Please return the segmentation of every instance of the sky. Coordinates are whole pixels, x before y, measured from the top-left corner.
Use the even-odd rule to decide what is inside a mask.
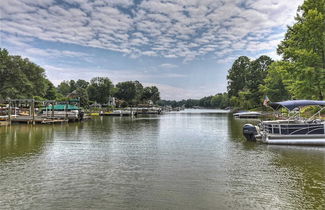
[[[1,0],[0,13],[0,48],[6,48],[10,54],[26,57],[46,70],[47,77],[57,86],[62,80],[79,79],[89,80],[97,76],[110,78],[114,84],[122,81],[137,80],[146,86],[155,85],[160,89],[162,99],[173,99],[177,100],[207,96],[226,91],[227,87],[227,73],[233,61],[242,54],[256,60],[261,55],[267,55],[275,59],[281,58],[276,54],[276,47],[284,37],[288,25],[293,25],[298,6],[302,4],[302,0],[150,0]]]

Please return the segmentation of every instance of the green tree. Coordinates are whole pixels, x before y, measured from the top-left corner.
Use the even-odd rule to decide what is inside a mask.
[[[143,91],[143,85],[138,81],[134,81],[135,86],[136,94],[134,102],[136,104],[140,103]]]
[[[249,109],[255,106],[254,102],[253,101],[252,99],[251,101],[252,94],[253,93],[249,90],[245,88],[239,92],[238,103],[239,101],[239,106],[240,108]]]
[[[84,80],[80,79],[78,81],[77,79],[76,85],[75,83],[76,88],[80,88],[87,89],[87,88],[89,84],[90,83]]]
[[[228,94],[229,98],[228,103],[232,106],[237,107],[248,108],[252,108],[260,106],[263,99],[263,93],[260,89],[260,86],[264,85],[264,80],[268,74],[268,70],[270,65],[273,61],[270,57],[263,55],[255,60],[250,61],[248,57],[242,56],[235,60],[231,68],[228,73],[227,80],[228,78]]]
[[[95,101],[99,103],[104,104],[108,102],[109,95],[110,96],[111,96],[113,92],[113,85],[110,79],[106,77],[96,77],[92,79],[91,79],[90,83],[87,89],[88,95],[90,100]]]
[[[151,96],[152,96],[151,89],[150,87],[145,87],[143,90],[142,96],[141,100],[145,102],[146,101],[150,100]]]
[[[277,52],[284,57],[282,58],[287,62],[282,62],[277,65],[281,70],[286,69],[286,67],[282,65],[290,64],[292,68],[287,69],[288,80],[290,80],[289,89],[290,93],[296,98],[315,99],[323,100],[325,92],[325,0],[305,0],[302,6],[298,8],[298,12],[295,18],[296,22],[293,26],[289,27],[284,39],[278,47]]]
[[[48,81],[45,76],[45,70],[39,66],[31,62],[27,59],[24,59],[19,56],[15,56],[9,55],[9,52],[5,49],[0,49],[0,98],[31,98],[35,96],[45,97],[48,85]]]
[[[208,97],[204,97],[199,100],[199,106],[208,108],[212,107],[211,102],[213,96],[206,96]]]
[[[245,56],[241,56],[235,60],[231,68],[228,72],[228,77],[227,75],[228,82],[228,86],[227,88],[229,96],[230,97],[234,96],[238,97],[239,95],[239,91],[243,90],[246,84],[246,80],[247,72],[249,68],[250,64],[250,61],[248,57]]]
[[[263,55],[258,58],[258,59],[254,60],[251,62],[247,72],[245,85],[246,91],[247,93],[247,91],[251,94],[247,95],[246,101],[247,100],[249,100],[252,105],[252,107],[256,107],[261,106],[261,105],[263,98],[264,93],[260,91],[260,86],[264,84],[264,80],[266,77],[268,73],[269,66],[271,65],[273,61],[270,57]]]
[[[264,84],[260,86],[260,91],[264,94],[262,95],[266,95],[273,101],[281,101],[286,100],[291,98],[291,96],[289,92],[288,87],[289,86],[291,81],[286,79],[290,77],[290,75],[288,75],[288,70],[286,69],[290,68],[291,64],[285,61],[278,61],[280,62],[275,62],[270,65],[267,77],[264,80]]]
[[[145,101],[151,100],[154,104],[159,100],[160,100],[160,94],[159,89],[155,86],[151,86],[149,87],[145,87],[143,90],[142,96],[142,100]]]
[[[223,108],[221,109],[228,107],[229,105],[228,94],[226,93],[219,93],[217,94],[211,98],[211,107],[218,108]]]
[[[186,99],[188,100],[181,101],[179,105],[180,106],[186,105],[184,106],[187,108],[191,108],[195,106],[199,106],[199,104],[200,100],[194,99]]]
[[[76,82],[74,80],[70,80],[69,82],[69,86],[70,88],[69,93],[70,93],[77,89]]]
[[[45,82],[47,83],[47,87],[46,92],[44,98],[48,99],[49,100],[56,100],[58,96],[58,94],[57,90],[53,84],[48,80]]]
[[[90,107],[89,106],[89,99],[88,94],[86,89],[82,88],[77,88],[76,91],[77,97],[79,98],[80,102],[80,106],[86,108]]]
[[[116,85],[117,91],[115,94],[115,96],[119,99],[125,100],[128,104],[132,104],[132,102],[136,97],[136,86],[134,82],[132,81],[127,81],[125,82],[121,82]]]
[[[70,92],[70,88],[69,81],[62,81],[58,86],[57,88],[58,92],[64,96],[67,96]]]

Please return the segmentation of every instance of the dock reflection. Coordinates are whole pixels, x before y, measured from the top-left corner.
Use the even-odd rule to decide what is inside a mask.
[[[6,158],[12,157],[13,158],[22,156],[38,154],[42,152],[45,142],[53,139],[53,126],[43,126],[21,125],[14,125],[12,126],[0,127],[0,161]]]

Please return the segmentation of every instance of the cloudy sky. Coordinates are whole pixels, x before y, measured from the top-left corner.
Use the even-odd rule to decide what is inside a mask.
[[[10,53],[26,57],[46,69],[46,75],[57,86],[62,80],[79,79],[88,80],[96,76],[107,76],[115,83],[128,80],[137,80],[146,85],[155,85],[159,87],[163,99],[170,99],[197,98],[226,91],[227,82],[226,78],[227,72],[232,63],[238,56],[243,55],[255,58],[260,55],[265,54],[277,59],[275,51],[277,45],[283,38],[287,26],[293,23],[296,10],[303,0],[148,0],[14,0],[1,0],[0,13],[0,47],[8,49]]]

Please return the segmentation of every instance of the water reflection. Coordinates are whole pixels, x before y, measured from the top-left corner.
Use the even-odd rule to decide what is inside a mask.
[[[288,192],[287,199],[295,199],[296,208],[313,209],[325,209],[325,147],[296,146],[272,145],[268,145],[267,150],[275,154],[270,162],[275,165],[279,168],[284,169],[286,172],[287,177],[290,177],[290,183],[286,183],[296,190],[294,193],[294,191]]]
[[[59,209],[63,208],[74,209],[205,209],[271,209],[275,208],[288,209],[322,208],[324,202],[325,176],[324,149],[297,147],[274,147],[252,142],[246,142],[242,136],[242,125],[250,121],[234,119],[229,113],[207,110],[202,112],[189,110],[185,112],[171,113],[159,116],[117,117],[99,117],[87,122],[53,126],[13,126],[0,129],[1,145],[1,158],[7,161],[0,161],[0,208],[43,209]]]
[[[32,155],[41,153],[43,149],[45,142],[53,139],[53,129],[51,126],[47,126],[41,127],[42,126],[22,125],[14,125],[12,126],[0,127],[0,161],[6,158],[11,157],[18,157],[28,155]]]
[[[230,131],[229,134],[229,140],[232,141],[240,143],[238,142],[240,142],[244,149],[248,150],[252,150],[257,149],[255,148],[261,145],[259,143],[247,141],[243,135],[242,131],[243,126],[248,123],[255,125],[259,123],[260,121],[260,119],[242,119],[234,118],[232,114],[230,113],[228,116],[228,126]]]

